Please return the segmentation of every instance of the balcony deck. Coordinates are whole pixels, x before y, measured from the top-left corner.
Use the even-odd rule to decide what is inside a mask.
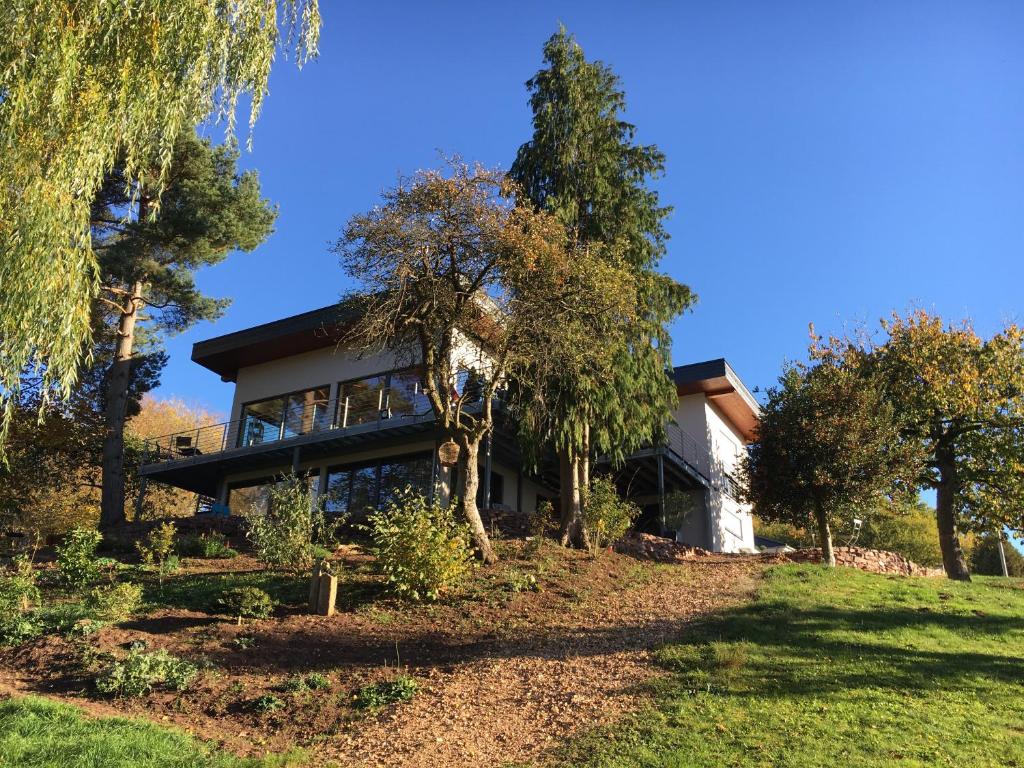
[[[208,495],[215,493],[218,479],[226,474],[285,466],[371,447],[386,447],[406,442],[413,438],[430,439],[440,433],[432,413],[395,415],[382,412],[377,419],[368,423],[345,425],[330,424],[316,425],[315,419],[303,419],[299,413],[297,423],[315,425],[297,433],[286,433],[283,426],[276,436],[242,444],[239,436],[244,434],[242,420],[235,420],[145,440],[146,461],[138,471],[144,477]]]

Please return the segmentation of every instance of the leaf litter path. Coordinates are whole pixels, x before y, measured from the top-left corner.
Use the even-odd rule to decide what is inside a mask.
[[[556,551],[538,575],[541,591],[510,592],[508,574],[529,565],[512,558],[477,575],[474,595],[448,605],[406,606],[377,599],[329,618],[293,614],[240,629],[203,613],[177,608],[163,609],[135,623],[102,631],[94,641],[98,652],[123,653],[124,644],[138,639],[190,659],[204,658],[214,669],[186,694],[155,693],[143,700],[97,700],[69,642],[50,637],[0,658],[0,690],[42,693],[72,701],[96,715],[126,714],[176,726],[242,754],[259,754],[300,745],[307,749],[310,765],[435,767],[492,766],[540,761],[565,738],[597,726],[606,725],[643,706],[647,698],[644,683],[660,673],[650,657],[653,648],[684,635],[693,619],[750,597],[763,566],[751,558],[713,556],[681,564],[663,565],[609,552],[594,560],[581,553]],[[366,716],[351,709],[351,693],[364,684],[391,678],[398,663],[422,685],[412,700]],[[299,695],[278,693],[286,708],[261,715],[250,704],[288,677],[316,671],[329,675],[331,690]],[[239,634],[255,637],[256,647],[241,651],[233,641]]]

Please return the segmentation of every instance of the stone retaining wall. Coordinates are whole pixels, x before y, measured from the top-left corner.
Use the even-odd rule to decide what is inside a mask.
[[[855,568],[872,573],[923,576],[943,575],[942,569],[921,566],[894,552],[856,547],[835,547],[834,551],[837,565]],[[801,563],[820,563],[822,556],[820,548],[798,550],[778,555],[782,561]]]
[[[771,563],[821,563],[821,548],[802,549],[783,553],[743,554],[725,554],[713,553],[697,547],[689,547],[670,539],[647,534],[631,533],[614,544],[615,551],[641,559],[667,563],[692,561],[712,556],[722,558],[742,558],[755,559]],[[942,568],[929,568],[916,564],[897,553],[857,547],[835,547],[836,565],[855,568],[872,573],[920,576],[942,576]]]

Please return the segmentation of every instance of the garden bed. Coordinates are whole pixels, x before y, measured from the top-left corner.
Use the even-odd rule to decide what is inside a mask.
[[[652,648],[681,635],[693,619],[750,595],[760,565],[751,560],[710,556],[682,566],[666,566],[608,552],[595,559],[546,544],[528,558],[522,541],[501,541],[502,563],[476,570],[463,593],[436,604],[404,604],[388,596],[369,556],[353,545],[339,550],[343,576],[339,588],[339,613],[331,617],[310,616],[304,611],[307,583],[284,574],[266,571],[248,555],[222,561],[189,559],[161,588],[151,579],[145,583],[146,608],[140,617],[77,639],[49,635],[0,653],[0,676],[6,693],[37,693],[70,701],[97,715],[128,714],[175,726],[243,755],[306,748],[311,765],[495,765],[538,759],[573,734],[613,722],[645,703],[644,682],[657,672],[650,659]],[[96,670],[140,640],[148,650],[161,649],[199,665],[201,672],[186,692],[158,691],[137,699],[104,697],[95,690]],[[217,596],[235,586],[259,586],[282,603],[272,618],[238,626],[217,612]],[[369,685],[410,678],[416,691],[407,701],[366,708],[356,696]]]

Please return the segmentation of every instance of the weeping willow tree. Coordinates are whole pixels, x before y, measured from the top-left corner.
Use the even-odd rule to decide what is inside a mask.
[[[90,346],[90,308],[99,286],[97,258],[90,245],[90,204],[115,160],[121,160],[126,187],[157,190],[148,212],[155,216],[175,144],[182,131],[210,119],[223,122],[229,135],[233,134],[238,103],[243,94],[251,98],[250,131],[264,104],[270,70],[277,51],[293,52],[299,65],[316,55],[320,18],[316,0],[28,0],[5,0],[0,11],[0,400],[4,413],[0,438],[5,437],[22,372],[28,369],[42,373],[45,391],[68,397]]]

